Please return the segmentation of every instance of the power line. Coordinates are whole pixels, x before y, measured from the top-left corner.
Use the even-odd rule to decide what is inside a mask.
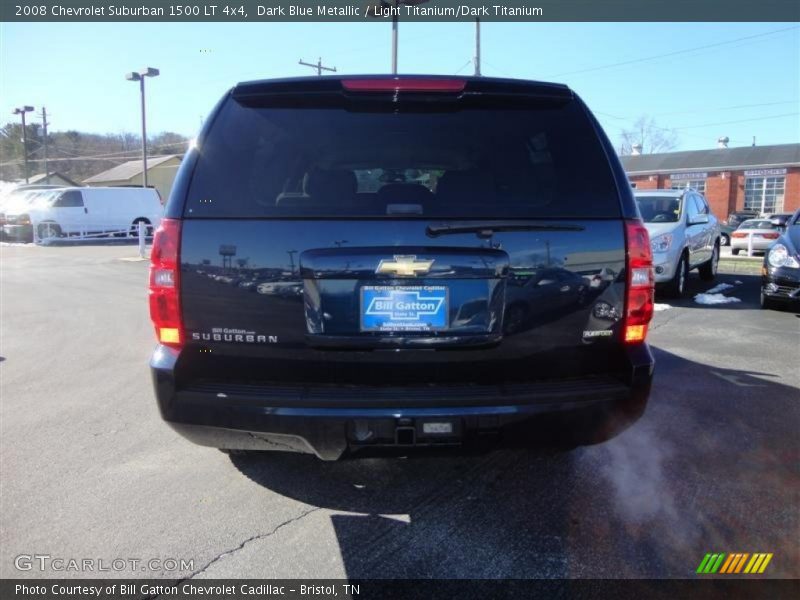
[[[787,31],[800,29],[797,25],[767,32],[745,36],[724,41],[670,52],[651,56],[628,60],[610,64],[550,75],[546,76],[548,78],[554,78],[608,69],[616,67],[645,62],[652,60],[669,57],[705,49],[713,48],[731,44],[742,41],[783,33]]]
[[[662,113],[657,113],[651,116],[666,116],[680,114],[691,114],[720,111],[725,110],[732,110],[746,108],[750,108],[781,105],[792,104],[796,105],[800,104],[800,99],[795,100],[759,103],[751,104],[745,104],[732,106],[698,109],[666,112]]]
[[[766,120],[799,115],[799,112],[793,112],[791,113],[787,113],[776,115],[737,120],[696,125],[676,127],[671,128],[674,130],[692,129],[706,127],[741,123]]]
[[[715,107],[699,109],[675,111],[651,114],[647,115],[653,117],[658,117],[682,114],[694,114],[727,110],[732,110],[744,108],[750,108],[791,104],[796,105],[800,102],[800,100],[793,100],[789,101],[770,102],[720,107]],[[594,109],[594,113],[603,115],[609,118],[620,120],[629,121],[630,117],[622,117]]]
[[[107,160],[111,162],[120,161],[135,160],[141,155],[137,154],[130,156],[120,156],[120,154],[130,154],[138,151],[134,150],[119,152],[98,155],[82,156],[61,157],[52,160],[65,161],[96,160]],[[149,148],[164,148],[179,145],[185,145],[189,141],[180,141],[171,143],[155,145],[149,145]],[[8,166],[21,164],[21,160],[0,163],[0,166]],[[43,159],[34,159],[30,162],[43,162]],[[59,151],[64,151],[58,148],[54,148]]]
[[[471,59],[470,59],[461,66],[458,70],[454,72],[454,75],[458,75],[461,71],[473,62]]]
[[[780,118],[798,115],[798,112],[781,114],[729,121],[682,126],[674,127],[666,127],[654,125],[649,125],[650,127],[666,131],[682,130],[731,124]],[[619,120],[623,120],[630,123],[630,119],[627,119],[598,111],[594,111],[598,114],[611,118]]]

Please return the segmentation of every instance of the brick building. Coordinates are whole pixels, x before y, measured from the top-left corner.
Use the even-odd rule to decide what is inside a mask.
[[[638,189],[664,189],[692,187],[705,195],[714,214],[721,219],[726,219],[731,212],[741,210],[754,210],[764,214],[780,212],[792,212],[800,207],[800,144],[785,144],[781,145],[730,148],[724,147],[707,150],[624,156],[621,159],[632,185]]]

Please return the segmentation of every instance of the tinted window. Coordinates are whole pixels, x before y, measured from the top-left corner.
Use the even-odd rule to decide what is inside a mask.
[[[327,216],[424,217],[619,217],[620,206],[610,166],[588,118],[577,103],[533,110],[467,109],[432,113],[400,109],[396,112],[359,112],[336,108],[253,108],[229,99],[201,147],[184,211],[185,217]]]
[[[740,224],[738,228],[741,229],[773,229],[776,227],[768,220],[747,220]]]
[[[82,207],[83,205],[82,194],[78,191],[68,191],[63,193],[57,198],[53,204],[54,207]]]
[[[659,223],[676,222],[680,219],[682,201],[680,197],[670,196],[637,196],[636,199],[642,218],[645,223]]]

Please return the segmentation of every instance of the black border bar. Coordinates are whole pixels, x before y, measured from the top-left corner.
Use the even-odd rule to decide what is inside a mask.
[[[800,22],[800,2],[796,0],[397,0],[401,3],[398,14],[399,20],[415,22],[472,21],[477,17],[488,22],[792,22]],[[1,0],[0,5],[0,21],[9,22],[326,22],[387,22],[393,20],[389,8],[396,0],[37,0]],[[368,7],[382,6],[378,16],[368,16]]]
[[[734,600],[739,598],[780,600],[800,597],[800,580],[741,576],[710,578],[700,576],[694,579],[633,579],[629,580],[595,579],[504,580],[390,579],[338,579],[244,579],[240,580],[194,579],[173,580],[161,579],[0,579],[0,598],[7,600],[80,600],[91,599],[114,600],[135,600],[149,598],[164,600],[211,599],[220,600],[371,600],[457,598],[458,600],[508,598],[589,599],[596,598],[671,600],[675,599]]]

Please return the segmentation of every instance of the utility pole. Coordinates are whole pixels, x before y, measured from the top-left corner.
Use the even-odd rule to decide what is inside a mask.
[[[336,72],[337,71],[336,67],[326,67],[322,65],[321,56],[318,60],[317,64],[308,63],[300,59],[298,64],[316,69],[317,71],[317,75],[320,76],[322,75],[322,71]]]
[[[25,183],[29,184],[28,157],[27,143],[26,122],[25,114],[28,112],[33,112],[35,107],[27,105],[15,108],[12,114],[21,115],[23,150]]]
[[[392,15],[392,74],[396,75],[398,71],[398,18],[400,0],[394,0],[394,11]]]
[[[475,69],[474,74],[476,76],[481,76],[480,61],[481,57],[480,38],[480,19],[476,17],[475,40],[475,52],[474,65]]]
[[[45,184],[49,184],[48,154],[48,139],[47,128],[48,126],[46,109],[43,105],[41,117],[43,128],[44,156],[44,164],[45,180]]]

